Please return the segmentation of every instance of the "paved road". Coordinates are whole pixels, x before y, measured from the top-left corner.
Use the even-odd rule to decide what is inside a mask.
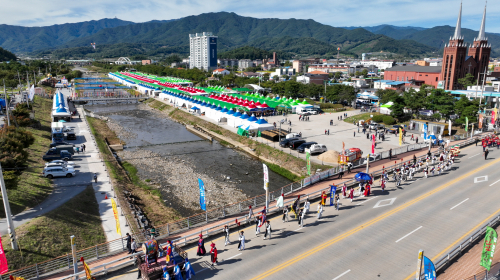
[[[233,243],[225,248],[221,238],[214,240],[219,250],[220,265],[213,268],[208,267],[209,256],[196,258],[194,248],[188,251],[191,261],[199,279],[377,279],[405,279],[415,270],[418,250],[423,249],[426,255],[433,258],[443,254],[452,244],[494,213],[499,211],[497,202],[500,197],[500,193],[496,190],[500,185],[500,175],[497,171],[500,160],[500,152],[495,149],[491,154],[491,159],[485,161],[480,147],[472,146],[463,150],[460,160],[454,165],[454,169],[439,176],[425,179],[419,173],[414,181],[405,183],[399,189],[391,182],[386,193],[375,187],[373,196],[367,198],[357,198],[353,203],[344,199],[340,212],[328,207],[325,212],[322,220],[317,221],[312,212],[307,218],[305,227],[300,229],[296,222],[282,223],[279,218],[272,219],[273,239],[264,241],[260,235],[257,239],[253,228],[244,229],[247,240],[247,249],[242,252],[237,251],[236,234],[231,235]],[[135,279],[136,274],[130,272],[117,279]],[[316,209],[316,203],[311,208]]]

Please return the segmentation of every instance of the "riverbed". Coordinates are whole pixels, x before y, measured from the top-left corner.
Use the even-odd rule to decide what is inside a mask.
[[[126,145],[124,151],[118,152],[119,158],[132,164],[138,169],[139,177],[161,191],[162,198],[166,205],[177,210],[183,215],[190,215],[201,212],[199,204],[199,191],[198,178],[203,179],[207,192],[208,208],[213,208],[237,202],[258,195],[264,194],[263,173],[263,167],[261,162],[243,153],[224,146],[215,141],[211,142],[203,139],[190,132],[182,125],[168,118],[164,115],[144,104],[122,104],[124,105],[89,106],[85,108],[97,114],[109,118],[108,125]],[[270,190],[278,189],[292,182],[280,175],[270,171]]]

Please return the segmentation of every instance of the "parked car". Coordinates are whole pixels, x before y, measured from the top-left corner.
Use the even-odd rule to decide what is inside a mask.
[[[322,144],[314,144],[310,146],[309,150],[310,154],[318,154],[323,153],[327,151],[327,149],[326,145]]]
[[[65,168],[61,166],[56,166],[52,167],[48,167],[44,168],[43,172],[43,176],[48,178],[51,179],[55,177],[68,177],[68,178],[72,177],[76,175],[75,170],[72,168]]]
[[[76,145],[67,142],[61,141],[63,142],[52,142],[50,145],[51,149],[53,147],[55,147],[63,145],[72,145],[73,147]]]
[[[300,153],[304,153],[306,148],[307,149],[310,148],[313,144],[317,144],[317,142],[308,142],[301,144],[297,149]]]
[[[279,144],[279,146],[284,147],[288,147],[289,143],[296,140],[301,140],[297,137],[293,138],[290,138],[282,140]]]
[[[295,138],[300,138],[300,134],[298,133],[291,133],[286,135],[286,139]]]
[[[368,126],[373,130],[385,129],[385,126],[381,124],[374,122],[373,122]]]
[[[66,140],[76,140],[77,138],[76,139],[76,134],[73,132],[68,132],[66,135]]]
[[[313,109],[307,109],[307,111],[306,112],[312,115],[317,115],[318,113],[319,112]]]
[[[69,165],[74,166],[75,164],[75,162],[71,161],[58,160],[55,160],[51,161],[45,164],[46,168],[49,164],[59,164],[65,166],[65,165]]]
[[[72,158],[72,154],[65,150],[60,151],[58,152],[54,150],[50,150],[44,155],[43,155],[42,159],[46,161],[61,160],[65,160],[67,161],[71,159]]]
[[[296,140],[289,143],[289,148],[293,150],[296,149],[301,145],[307,142],[304,140]]]
[[[404,134],[405,130],[404,127],[403,127],[399,125],[393,125],[393,127],[389,129],[389,132],[393,134],[395,134],[399,133],[399,128],[401,128],[401,129]]]

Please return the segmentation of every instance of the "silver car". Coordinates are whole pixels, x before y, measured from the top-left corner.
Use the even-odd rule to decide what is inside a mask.
[[[65,168],[61,166],[56,166],[54,167],[48,167],[44,168],[43,172],[43,176],[48,178],[51,179],[55,177],[65,177],[70,178],[76,175],[75,169],[71,168]]]

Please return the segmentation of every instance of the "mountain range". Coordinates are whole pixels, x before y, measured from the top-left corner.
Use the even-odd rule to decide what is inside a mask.
[[[439,50],[453,33],[453,27],[441,26],[427,29],[419,27],[401,27],[386,25],[367,27],[348,27],[340,28],[322,24],[312,20],[267,18],[261,19],[240,16],[234,13],[219,12],[217,13],[207,13],[174,20],[137,23],[115,19],[107,19],[42,27],[24,27],[5,25],[0,25],[0,47],[16,53],[51,54],[61,58],[127,56],[137,55],[162,56],[174,53],[187,54],[189,50],[189,39],[188,34],[207,31],[211,32],[218,36],[218,50],[222,52],[244,46],[253,46],[269,51],[281,51],[300,56],[314,55],[329,56],[337,55],[337,47],[341,47],[341,53],[355,55],[365,52],[390,52],[407,56],[440,55]],[[500,36],[493,34],[487,34],[492,45],[494,55],[500,54]],[[469,29],[462,29],[462,33],[469,43],[478,32]],[[90,43],[96,43],[96,51],[91,48]]]

